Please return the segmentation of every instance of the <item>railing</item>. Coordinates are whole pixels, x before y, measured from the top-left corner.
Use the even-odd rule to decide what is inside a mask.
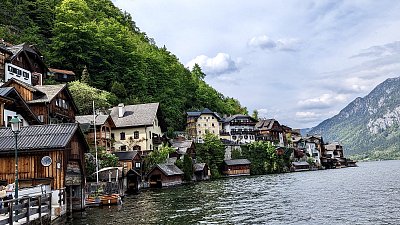
[[[51,219],[51,193],[50,193],[29,197],[23,197],[16,199],[6,200],[2,202],[3,206],[0,210],[0,225],[4,225],[8,224],[12,225],[15,223],[22,224],[26,223],[27,225],[31,221],[37,219],[42,220],[43,216],[47,214],[50,221]]]
[[[256,124],[256,122],[230,122],[230,125],[233,126],[255,126]]]

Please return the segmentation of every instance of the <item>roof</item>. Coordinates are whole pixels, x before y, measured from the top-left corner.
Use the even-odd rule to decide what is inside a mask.
[[[194,170],[195,172],[199,171],[203,171],[205,169],[206,163],[198,163],[194,164]]]
[[[10,83],[16,83],[33,92],[40,91],[37,89],[33,86],[29,84],[22,81],[18,80],[14,78],[12,78],[7,81],[7,82],[2,85],[2,87],[9,87]]]
[[[248,115],[238,114],[231,116],[224,119],[224,122],[229,122],[237,118],[247,118],[255,122],[257,122],[257,120],[252,117]]]
[[[252,163],[247,159],[234,159],[232,160],[224,160],[225,164],[229,166],[234,165],[247,165]]]
[[[172,164],[158,164],[149,172],[151,173],[155,168],[159,168],[163,174],[164,173],[167,176],[179,175],[183,175],[184,174],[182,170],[179,169],[176,165]]]
[[[75,73],[73,71],[65,70],[57,69],[53,68],[49,68],[49,71],[53,73],[60,73],[70,75],[75,76]]]
[[[37,116],[35,115],[22,97],[14,87],[2,87],[4,88],[0,88],[0,96],[12,101],[14,103],[7,106],[6,105],[6,109],[11,109],[11,111],[14,111],[19,114],[27,120],[30,125],[38,125],[43,123],[39,121],[39,120]]]
[[[309,163],[305,162],[306,161],[303,161],[299,162],[292,162],[292,165],[295,166],[309,166]]]
[[[42,96],[36,99],[27,102],[30,103],[36,103],[45,102],[49,102],[60,92],[65,88],[66,88],[66,84],[58,84],[56,85],[41,85],[43,86],[38,85],[33,87],[37,89],[37,90],[45,94],[45,95]]]
[[[341,146],[340,143],[336,142],[335,142],[325,145],[324,146],[326,150],[338,150],[337,146]]]
[[[191,148],[193,144],[193,140],[189,140],[179,141],[174,140],[172,143],[172,147],[177,148],[177,152],[181,154],[185,154],[188,148]]]
[[[277,120],[273,119],[262,119],[264,120],[260,120],[255,126],[255,128],[259,129],[260,130],[266,130],[264,129],[268,130],[272,129],[275,122],[279,123]]]
[[[8,47],[7,48],[14,56],[16,55],[24,49],[24,47],[25,43],[21,43],[23,44],[15,45]]]
[[[81,124],[92,124],[93,122],[93,115],[83,115],[81,116],[75,116],[76,123],[77,122]],[[106,123],[108,118],[111,116],[109,115],[96,115],[95,119],[96,123],[96,126],[102,125]]]
[[[120,151],[118,152],[114,152],[113,154],[117,156],[119,159],[119,161],[132,160],[138,153],[138,151]]]
[[[152,125],[157,114],[159,107],[159,103],[147,103],[149,104],[128,105],[124,106],[125,112],[123,117],[119,118],[118,113],[118,106],[112,108],[110,114],[117,128],[122,127],[130,127],[139,126]]]
[[[26,126],[22,127],[20,132],[18,135],[18,150],[36,150],[51,149],[62,148],[66,147],[78,129],[78,124],[74,123],[66,123],[62,124],[56,124],[42,125]],[[2,127],[0,130],[0,152],[5,152],[14,151],[15,147],[15,143],[14,134],[10,128],[6,127]]]
[[[199,111],[191,111],[187,112],[187,116],[192,117],[198,117],[203,114],[212,114],[216,116],[218,120],[221,120],[221,118],[219,114],[210,110],[211,109],[205,108],[203,110]]]

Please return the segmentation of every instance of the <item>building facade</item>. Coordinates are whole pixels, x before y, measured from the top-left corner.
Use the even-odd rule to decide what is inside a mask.
[[[255,141],[255,126],[257,122],[257,120],[247,115],[233,115],[235,116],[228,117],[223,119],[222,126],[223,124],[222,129],[220,133],[221,137],[228,140],[239,144],[243,144],[250,143]]]
[[[222,125],[222,120],[220,116],[216,113],[206,108],[201,111],[197,111],[187,112],[187,126],[186,130],[188,137],[198,143],[203,142],[204,137],[207,132],[211,133],[215,135],[219,138],[220,136],[220,132]]]

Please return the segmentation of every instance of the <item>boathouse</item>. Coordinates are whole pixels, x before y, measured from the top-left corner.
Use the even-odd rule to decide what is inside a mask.
[[[308,163],[304,161],[300,161],[298,162],[292,162],[292,165],[290,169],[293,172],[306,171],[310,170],[310,166],[309,163]]]
[[[78,124],[73,123],[71,124],[60,124],[44,125],[26,126],[22,127],[17,137],[18,155],[18,169],[19,185],[21,189],[42,184],[51,186],[54,205],[59,205],[59,208],[53,210],[61,213],[66,211],[79,210],[84,209],[84,194],[83,190],[85,182],[84,154],[89,148],[83,134],[80,130]],[[0,180],[9,184],[15,182],[15,136],[10,128],[0,128]],[[66,205],[62,205],[59,196],[66,196]]]
[[[129,193],[135,193],[139,191],[141,185],[142,177],[142,170],[143,160],[138,151],[134,150],[135,151],[122,151],[113,153],[118,157],[119,163],[118,161],[119,166],[123,168],[124,177],[126,180],[126,191]]]
[[[208,180],[209,178],[209,176],[208,171],[209,171],[208,167],[206,163],[197,163],[193,165],[194,169],[194,173],[193,180],[197,181]]]
[[[183,171],[179,169],[176,165],[172,164],[157,164],[148,174],[147,176],[149,181],[149,186],[152,187],[165,187],[170,186],[179,185],[182,183],[183,177]]]
[[[227,176],[235,176],[250,175],[250,166],[251,162],[247,159],[235,159],[231,160],[224,160],[224,165],[223,174]]]

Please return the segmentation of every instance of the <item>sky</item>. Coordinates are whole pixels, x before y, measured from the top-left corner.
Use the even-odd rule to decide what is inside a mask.
[[[197,62],[206,74],[206,82],[225,95],[239,100],[249,111],[258,110],[260,118],[275,118],[282,124],[295,128],[306,128],[315,126],[336,114],[357,97],[364,97],[377,85],[388,78],[400,76],[400,1],[386,0],[375,1],[361,0],[332,1],[316,0],[254,0],[250,1],[240,0],[113,0],[114,4],[123,11],[129,12],[138,27],[160,47],[165,46],[172,53],[177,56],[182,64],[190,68]]]

